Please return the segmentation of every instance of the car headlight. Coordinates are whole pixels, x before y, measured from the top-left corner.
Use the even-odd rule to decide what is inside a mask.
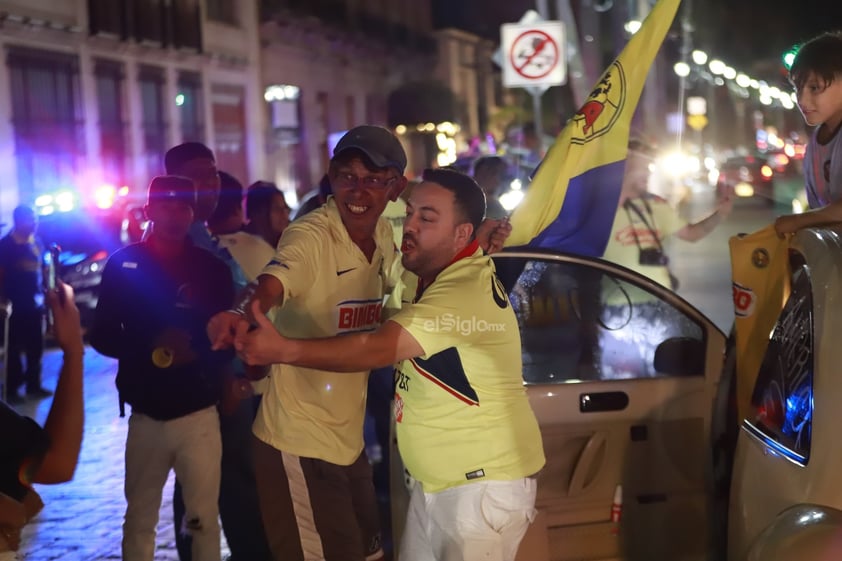
[[[519,205],[524,196],[524,192],[521,190],[515,190],[513,189],[503,194],[499,197],[499,201],[502,207],[507,211],[511,211]]]
[[[754,195],[754,189],[752,185],[746,182],[740,182],[735,185],[734,192],[738,197],[750,197]]]

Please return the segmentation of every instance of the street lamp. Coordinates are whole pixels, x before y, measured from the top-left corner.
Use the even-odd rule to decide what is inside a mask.
[[[637,20],[632,20],[627,22],[624,26],[625,30],[630,34],[633,35],[639,30],[642,25],[642,22]]]
[[[708,55],[704,51],[698,50],[694,50],[691,54],[693,62],[699,65],[704,65],[708,59]]]
[[[726,66],[723,71],[722,74],[725,79],[727,79],[732,80],[736,78],[737,74],[736,70],[732,67],[728,66]]]
[[[687,63],[683,62],[676,62],[673,68],[676,74],[680,77],[687,77],[690,73],[690,67]]]
[[[712,59],[709,64],[710,71],[715,75],[722,75],[727,67],[725,63],[717,59]]]
[[[743,73],[739,73],[736,77],[736,82],[739,86],[743,88],[747,88],[751,86],[752,81],[750,77]]]

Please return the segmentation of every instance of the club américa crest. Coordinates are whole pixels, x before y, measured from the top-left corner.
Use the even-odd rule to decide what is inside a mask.
[[[607,133],[618,119],[625,104],[627,92],[625,75],[621,64],[616,61],[605,72],[585,103],[573,117],[573,130],[570,142],[577,144],[584,144]]]

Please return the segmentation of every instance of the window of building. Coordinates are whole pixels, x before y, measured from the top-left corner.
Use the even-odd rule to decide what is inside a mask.
[[[171,37],[170,43],[174,46],[178,48],[188,49],[198,51],[202,51],[201,38],[201,24],[200,9],[198,0],[171,0]]]
[[[198,73],[188,72],[180,72],[178,76],[178,93],[175,101],[180,113],[181,132],[183,141],[191,141],[204,142],[205,136],[204,102],[203,104],[201,77]]]
[[[214,151],[218,168],[227,171],[246,183],[249,179],[247,156],[245,105],[246,92],[243,86],[226,84],[212,84],[211,89],[211,102],[213,118],[212,122],[215,142]]]
[[[330,131],[329,96],[327,92],[317,92],[316,101],[316,109],[317,113],[315,122],[318,123],[319,129],[316,137],[318,140],[318,150],[320,155],[321,165],[321,169],[327,170],[329,166],[329,161],[330,157],[329,153],[328,138]]]
[[[376,124],[384,122],[383,115],[383,101],[377,94],[368,94],[365,99],[366,103],[366,123]]]
[[[126,2],[114,0],[89,0],[88,5],[89,26],[91,34],[111,36],[123,38],[126,36]]]
[[[19,193],[22,201],[31,202],[40,194],[52,193],[64,189],[76,190],[76,174],[85,155],[82,108],[77,57],[54,52],[14,47],[8,47],[8,54],[12,109]]]
[[[474,45],[467,42],[462,42],[460,45],[460,64],[469,67],[473,67],[475,63]]]
[[[95,64],[95,78],[99,119],[100,151],[103,168],[103,178],[113,184],[124,183],[126,176],[127,141],[126,137],[124,97],[124,68],[120,62],[105,60],[98,60]]]
[[[814,337],[812,291],[809,272],[801,254],[793,253],[790,260],[791,280],[791,292],[774,328],[758,376],[752,397],[752,418],[746,420],[744,424],[748,432],[788,459],[805,466],[810,456],[812,419],[813,415],[813,393]]]
[[[356,119],[356,107],[355,99],[353,95],[347,95],[345,101],[346,125],[346,129],[351,129],[357,124]]]
[[[238,24],[233,0],[207,0],[206,2],[207,14],[208,20],[234,25]]]
[[[166,136],[167,124],[163,98],[165,78],[163,69],[150,66],[141,66],[139,70],[138,83],[141,95],[143,139],[144,139],[143,154],[145,163],[146,175],[150,178],[163,173],[163,156],[167,147]]]
[[[167,11],[164,0],[135,0],[132,20],[133,26],[133,35],[136,40],[141,43],[149,43],[162,46],[166,44],[165,24]]]

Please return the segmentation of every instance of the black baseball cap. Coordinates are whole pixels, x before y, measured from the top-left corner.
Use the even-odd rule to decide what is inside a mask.
[[[185,142],[169,149],[165,155],[164,162],[166,173],[170,174],[174,174],[178,172],[179,168],[189,161],[196,159],[208,159],[215,162],[215,158],[212,150],[202,143],[198,142]]]
[[[363,152],[377,168],[386,168],[391,167],[396,169],[403,174],[407,164],[406,154],[400,142],[394,134],[387,129],[382,127],[369,125],[362,125],[351,129],[341,138],[334,149],[333,156],[335,158],[345,151],[353,149]]]
[[[183,202],[189,205],[195,212],[197,203],[195,183],[190,179],[185,177],[172,175],[154,177],[148,186],[147,204],[169,200]]]

